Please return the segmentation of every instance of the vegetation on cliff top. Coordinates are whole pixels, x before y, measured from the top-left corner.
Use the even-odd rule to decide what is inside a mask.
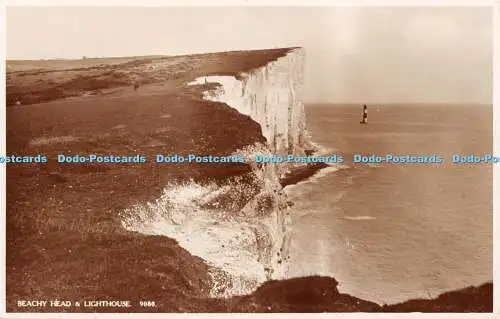
[[[262,66],[288,53],[292,48],[246,51],[237,51],[176,56],[163,56],[145,57],[133,59],[121,58],[113,58],[69,60],[25,61],[7,61],[7,106],[16,105],[18,101],[23,105],[40,103],[87,94],[105,94],[111,92],[115,89],[132,86],[136,83],[143,85],[154,83],[162,83],[166,81],[178,84],[184,84],[202,75],[229,75],[238,76],[243,73]]]

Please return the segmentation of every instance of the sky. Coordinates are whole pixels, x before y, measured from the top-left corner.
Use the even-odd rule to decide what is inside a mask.
[[[490,8],[457,7],[208,7],[8,7],[6,23],[7,59],[69,58],[150,55],[163,54],[170,55],[245,49],[258,49],[295,46],[304,47],[306,51],[305,102],[342,103],[437,103],[492,104],[492,14]]]

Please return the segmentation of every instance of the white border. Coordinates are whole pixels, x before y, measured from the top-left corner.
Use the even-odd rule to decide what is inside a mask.
[[[42,0],[6,0],[6,6],[347,6],[351,7],[372,6],[418,7],[433,6],[487,6],[492,8],[494,34],[493,45],[494,58],[493,77],[493,148],[495,155],[500,149],[500,143],[497,137],[499,131],[498,122],[500,115],[496,110],[500,104],[500,91],[499,87],[500,73],[500,0],[471,0],[467,1],[455,0],[440,1],[432,0],[318,0],[212,0],[149,0],[128,1],[124,0]],[[5,247],[6,243],[5,230],[6,221],[5,192],[6,180],[4,164],[0,168],[0,204],[2,208],[1,221],[2,229],[0,230],[2,245],[1,262],[4,268],[0,276],[0,282],[2,290],[0,294],[0,318],[145,318],[174,318],[197,317],[212,318],[229,317],[248,318],[252,317],[267,318],[273,317],[286,318],[409,318],[500,318],[500,288],[494,285],[494,314],[460,313],[441,313],[437,314],[405,313],[376,313],[330,313],[308,314],[192,314],[169,313],[141,314],[136,313],[124,314],[91,313],[85,314],[61,313],[5,313]],[[496,202],[500,199],[500,188],[496,184],[499,174],[499,168],[495,166],[493,170],[493,230],[494,242],[498,239],[499,221]],[[5,84],[0,91],[3,105],[0,111],[0,122],[4,124],[0,132],[0,150],[1,154],[6,154],[5,139]],[[5,26],[0,28],[0,35],[2,39],[0,46],[3,59],[1,66],[2,75],[5,83],[5,78],[6,35]],[[496,244],[494,248],[494,282],[500,282],[500,266],[498,262],[500,255],[500,245]],[[0,21],[6,21],[5,6],[1,6]]]
[[[5,165],[0,165],[0,207],[1,211],[0,218],[1,226],[0,233],[2,245],[0,249],[1,253],[1,258],[0,263],[3,267],[0,276],[0,302],[0,313],[5,314],[6,284],[6,170]],[[6,59],[5,61],[6,53],[6,27],[0,27],[0,37],[1,35],[0,51],[2,55],[1,72],[2,76],[2,80],[5,84],[0,87],[0,97],[2,102],[0,108],[0,150],[1,154],[6,154],[6,109],[5,105],[6,97]],[[0,17],[1,21],[6,21],[6,9],[3,5],[0,9]]]
[[[128,0],[108,0],[104,1],[94,0],[27,0],[6,0],[7,6],[58,6],[62,5],[67,6],[145,6],[194,6],[198,7],[215,6],[310,6],[358,6],[362,7],[369,6],[408,6],[412,7],[417,6],[421,7],[426,6],[470,6],[474,7],[481,6],[493,6],[498,0],[434,0],[335,0],[141,0],[132,1]]]
[[[500,2],[497,2],[492,13],[493,15],[493,71],[492,77],[493,111],[493,153],[498,154],[500,150],[500,141],[498,137],[500,126],[500,114],[499,110],[500,104]],[[499,267],[500,245],[498,245],[498,240],[499,222],[500,224],[498,201],[500,198],[500,188],[497,182],[500,175],[500,168],[494,165],[493,170],[493,255],[493,278],[494,302],[493,309],[499,318],[500,316],[500,300],[499,302],[500,290],[498,284],[496,286],[495,283],[499,283],[500,277]]]

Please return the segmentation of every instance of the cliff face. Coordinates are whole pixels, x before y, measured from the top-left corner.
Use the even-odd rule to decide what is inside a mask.
[[[187,182],[181,185],[169,185],[165,190],[163,196],[153,203],[131,207],[125,212],[124,224],[127,229],[147,234],[157,234],[174,238],[192,254],[201,257],[214,267],[211,273],[214,284],[212,296],[228,296],[249,293],[267,280],[287,278],[289,254],[289,227],[291,219],[287,211],[287,200],[282,192],[279,177],[282,166],[273,164],[259,164],[251,162],[253,180],[250,184],[235,180],[223,187]],[[188,87],[202,87],[203,99],[223,103],[259,124],[267,143],[250,145],[235,152],[250,158],[256,153],[279,154],[302,154],[305,142],[305,117],[302,99],[303,83],[304,50],[299,48],[293,49],[264,65],[229,76],[216,75],[200,77],[190,83]]]
[[[207,83],[217,83],[221,85],[214,91],[206,91],[204,95],[205,99],[224,103],[237,110],[242,114],[249,116],[261,126],[263,136],[267,139],[269,148],[272,152],[280,154],[296,154],[302,152],[305,140],[305,114],[303,102],[303,94],[304,82],[303,78],[305,53],[301,47],[291,50],[284,56],[261,67],[243,73],[237,76],[212,76],[200,77],[189,84],[193,85]]]
[[[266,145],[253,146],[243,151],[248,159],[257,153],[278,154],[302,154],[305,146],[305,112],[303,103],[305,50],[301,48],[294,48],[282,56],[264,65],[233,76],[224,76],[216,75],[200,77],[188,84],[197,85],[213,83],[218,84],[216,89],[204,91],[203,95],[204,99],[223,103],[235,109],[240,113],[249,117],[260,125],[263,135],[267,141]],[[253,252],[264,271],[266,280],[287,278],[289,255],[289,238],[291,218],[287,212],[287,200],[282,192],[279,177],[284,168],[273,164],[254,165],[252,170],[260,184],[260,190],[246,205],[240,212],[247,224],[254,228],[255,238]],[[261,277],[257,282],[261,282],[265,278]]]

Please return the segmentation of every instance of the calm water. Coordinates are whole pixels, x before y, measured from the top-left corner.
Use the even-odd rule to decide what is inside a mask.
[[[433,297],[442,292],[492,280],[492,167],[487,165],[460,165],[447,163],[438,165],[405,166],[389,165],[374,167],[354,165],[291,187],[288,192],[295,204],[293,208],[294,226],[291,253],[292,261],[291,276],[316,274],[334,276],[340,283],[339,290],[379,303],[391,303],[418,297]],[[308,105],[307,122],[314,141],[325,147],[332,148],[349,158],[351,153],[404,154],[436,153],[451,157],[452,153],[492,153],[492,106],[431,105],[399,106],[369,106],[369,125],[359,125],[361,106]]]

